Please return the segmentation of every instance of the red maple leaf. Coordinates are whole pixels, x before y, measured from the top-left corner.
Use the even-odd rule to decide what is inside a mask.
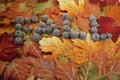
[[[109,5],[113,5],[117,3],[119,1],[117,0],[89,0],[91,3],[98,4],[102,7]]]
[[[11,36],[6,33],[3,33],[0,37],[0,60],[7,61],[11,61],[16,58],[21,57],[20,54],[17,49],[19,46],[18,46],[13,43],[13,39],[9,37]]]
[[[105,17],[101,16],[98,20],[97,18],[97,22],[98,22],[100,26],[98,28],[98,33],[101,34],[109,32],[110,33],[113,35],[112,40],[115,42],[119,36],[120,34],[120,26],[116,26],[113,19],[108,17]]]

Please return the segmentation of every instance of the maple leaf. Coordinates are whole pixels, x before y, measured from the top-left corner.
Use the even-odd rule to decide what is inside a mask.
[[[59,38],[53,36],[52,38],[47,38],[43,37],[39,42],[39,43],[41,46],[39,47],[43,50],[41,51],[48,52],[53,52],[53,56],[57,56],[63,53],[60,51],[62,50],[61,45],[62,47],[62,43],[59,39]]]
[[[74,80],[76,79],[77,71],[77,67],[76,69],[75,65],[71,65],[67,63],[63,63],[55,60],[51,57],[43,58],[39,59],[31,57],[26,57],[24,58],[16,59],[9,64],[5,70],[3,77],[3,80],[9,80],[7,79],[18,80],[26,80],[32,77],[33,80],[36,79],[54,80],[60,80],[58,79],[65,80],[63,79],[70,80]],[[67,68],[65,70],[64,68],[61,72],[61,67],[59,66],[63,66]],[[64,76],[60,76],[62,75],[59,73],[65,74]],[[58,69],[59,71],[59,72],[57,71]]]
[[[20,3],[24,2],[24,0],[15,0],[16,3]]]
[[[49,57],[47,59],[43,58],[45,59],[35,59],[31,57],[29,57],[28,59],[27,57],[28,63],[29,64],[33,66],[33,73],[35,76],[35,77],[47,80],[55,80],[54,70],[55,66],[54,60],[53,59]]]
[[[92,41],[89,34],[87,34],[87,36],[86,40],[75,39],[69,40],[65,40],[67,39],[60,40],[60,39],[56,37],[48,38],[42,38],[39,43],[41,45],[40,48],[41,48],[43,52],[51,52],[54,57],[59,57],[60,55],[64,55],[70,59],[70,61],[74,62],[80,65],[81,64],[86,63],[88,60],[90,55],[91,55],[96,52],[100,49],[101,49],[107,53],[109,57],[109,59],[112,59],[116,54],[117,56],[116,51],[116,47],[115,43],[112,42],[112,40],[101,41],[95,42]]]
[[[45,2],[49,0],[47,0],[38,0],[38,2]]]
[[[116,5],[114,6],[113,6],[106,10],[106,14],[104,14],[108,17],[112,18],[115,22],[115,24],[120,25],[120,17],[118,16],[120,13],[119,8],[120,10],[120,7]]]
[[[89,0],[90,2],[95,4],[99,4],[102,8],[108,5],[114,5],[119,1],[117,0]]]
[[[69,59],[70,57],[70,60],[78,64],[84,63],[84,62],[88,61],[88,57],[90,53],[88,52],[92,51],[95,52],[92,50],[97,50],[95,49],[90,49],[95,47],[93,46],[95,46],[93,42],[90,38],[90,35],[88,40],[87,40],[88,42],[85,42],[82,40],[77,39],[79,40],[74,40],[70,41],[72,40],[67,40],[63,39],[63,43],[59,38],[55,37],[49,38],[41,38],[43,39],[39,41],[41,42],[39,42],[41,46],[39,47],[43,50],[41,51],[48,52],[52,52],[52,55],[55,57],[57,57],[62,54],[68,57]],[[88,43],[89,46],[86,45],[86,43]],[[77,46],[79,47],[76,47]]]
[[[54,8],[55,7],[53,1],[55,0],[47,0],[49,1],[38,3],[39,2],[35,2],[32,4],[29,5],[34,7],[33,11],[34,15],[41,14],[45,13],[45,10],[50,8]],[[51,5],[51,6],[50,7],[50,5]]]
[[[5,18],[1,20],[0,25],[3,27],[7,27],[11,25],[11,20],[6,18]]]
[[[13,62],[9,64],[6,68],[4,72],[3,79],[4,80],[9,80],[7,79],[16,80],[26,80],[27,78],[27,76],[28,78],[30,74],[30,70],[32,66],[27,64],[26,61],[26,59],[18,59],[20,58],[16,59],[13,61],[11,61]]]
[[[27,17],[31,17],[33,15],[31,9],[34,8],[30,6],[26,6],[26,2],[20,3],[14,3],[10,2],[5,4],[8,6],[6,6],[6,10],[4,12],[0,13],[0,17],[3,17],[4,16],[10,19],[13,19],[17,16]],[[13,16],[13,14],[14,14],[14,15]]]
[[[78,80],[78,72],[76,71],[78,71],[76,67],[76,65],[71,63],[67,64],[63,62],[61,62],[57,60],[54,62],[56,62],[56,66],[55,73],[57,80]],[[63,65],[64,65],[64,66],[63,67]]]
[[[116,50],[119,54],[120,50],[120,35],[119,37],[115,44],[116,44],[117,47]],[[116,55],[119,57],[120,55]]]
[[[88,57],[95,52],[96,52],[97,48],[98,50],[96,43],[94,43],[91,39],[89,34],[87,34],[87,36],[86,40],[74,39],[72,39],[72,43],[69,43],[70,44],[72,44],[72,48],[68,50],[71,50],[67,53],[64,55],[67,56],[69,59],[70,57],[70,60],[78,64],[82,64],[87,62],[88,61]],[[68,45],[68,41],[67,43]]]
[[[120,75],[120,65],[119,67],[120,62],[120,58],[118,57],[117,57],[111,62],[109,61],[107,53],[103,52],[105,51],[99,50],[98,52],[92,55],[90,59],[95,65],[98,70],[99,75],[105,75],[109,77],[109,76],[114,75]]]
[[[90,15],[96,15],[94,16],[99,17],[100,13],[100,9],[99,5],[91,4],[90,2],[86,1],[84,7],[84,12],[80,13],[74,16],[76,16],[76,21],[75,19],[76,24],[80,29],[84,31],[89,32],[90,26],[90,24],[89,26],[90,22],[88,18]]]
[[[6,32],[9,34],[13,33],[14,32],[14,28],[12,27],[3,27],[1,28],[0,29],[0,35]]]
[[[85,1],[83,0],[78,0],[78,3],[77,3],[73,0],[58,0],[60,9],[64,11],[67,11],[69,14],[74,15],[78,14],[84,11],[84,5]]]
[[[9,62],[3,61],[0,60],[0,77],[2,75],[6,66]]]
[[[30,56],[38,58],[41,58],[42,56],[41,51],[39,47],[40,45],[32,40],[32,37],[28,35],[27,34],[24,38],[25,40],[24,45],[22,47],[22,55],[25,56]]]
[[[50,9],[46,9],[46,14],[52,19],[53,19],[54,22],[58,27],[60,30],[62,27],[62,22],[61,15],[59,14],[61,14],[59,10],[56,8],[52,8]]]
[[[13,59],[21,57],[20,52],[16,49],[21,49],[19,48],[21,47],[14,44],[13,43],[13,39],[14,38],[10,37],[10,34],[9,36],[6,32],[4,33],[0,36],[0,60],[7,61],[12,61]]]
[[[118,31],[120,31],[120,27],[119,26],[115,26],[115,23],[113,19],[108,17],[104,17],[102,16],[98,19],[97,20],[100,26],[98,28],[98,33],[100,34],[109,32],[110,33],[113,35],[112,40],[115,42],[119,36],[120,32]]]
[[[105,76],[99,76],[96,68],[94,64],[90,61],[88,63],[80,67],[79,71],[80,77],[81,80],[103,80],[107,77]]]
[[[100,50],[99,51],[92,55],[91,58],[92,61],[98,69],[99,73],[98,71],[99,75],[106,74],[106,67],[108,66],[106,66],[108,58],[106,53],[104,51]]]

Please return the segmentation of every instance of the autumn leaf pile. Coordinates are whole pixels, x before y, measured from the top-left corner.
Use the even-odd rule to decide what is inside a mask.
[[[118,0],[0,0],[0,80],[120,80],[120,15],[119,17],[120,11],[120,1]],[[67,13],[70,15],[71,29],[74,29],[78,31],[83,31],[87,32],[87,37],[85,40],[77,39],[64,39],[61,37],[57,37],[49,35],[44,35],[41,40],[37,43],[32,40],[32,33],[28,35],[26,34],[24,35],[24,39],[23,44],[19,45],[15,45],[14,42],[14,21],[15,17],[20,16],[24,17],[22,18],[30,17],[30,18],[34,15],[38,17],[38,18],[40,22],[40,16],[44,14],[48,15],[49,18],[53,20],[55,24],[57,24],[58,27],[61,31],[62,25],[62,21],[61,16],[63,13]],[[91,35],[89,31],[90,27],[90,22],[88,18],[90,15],[94,15],[97,17],[97,21],[99,24],[98,29],[98,33],[100,34],[104,33],[109,32],[113,35],[112,39],[101,40],[96,42],[92,41],[90,37]],[[33,23],[29,24],[30,28],[33,29],[38,26],[38,23]],[[28,24],[23,24],[23,26],[27,25]]]

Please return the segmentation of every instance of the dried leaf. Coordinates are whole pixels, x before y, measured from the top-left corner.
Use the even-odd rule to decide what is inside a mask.
[[[22,55],[25,56],[30,56],[38,58],[41,58],[42,56],[41,51],[39,47],[40,45],[35,42],[32,40],[31,36],[27,35],[23,38],[25,39],[24,45],[22,47]]]
[[[62,21],[61,17],[60,12],[57,8],[50,8],[52,9],[48,9],[47,8],[46,13],[51,19],[53,19],[54,22],[58,27],[60,30],[62,27]]]
[[[90,35],[87,36],[89,37],[85,40],[86,41],[77,39],[75,40],[73,39],[72,41],[70,40],[63,39],[63,43],[59,38],[55,37],[49,38],[42,38],[42,40],[40,40],[40,43],[42,51],[47,52],[52,52],[52,55],[55,57],[57,57],[62,54],[68,57],[69,59],[70,57],[70,60],[78,64],[84,63],[88,61],[88,58],[90,54],[94,53],[95,50],[96,52],[96,48],[94,42],[90,39]]]
[[[75,15],[80,13],[84,11],[84,7],[85,1],[83,0],[78,0],[78,4],[75,4],[77,3],[73,0],[58,0],[60,9],[64,11],[66,11],[70,14],[75,16]]]
[[[0,77],[3,73],[5,68],[8,63],[9,62],[1,61],[0,62]]]
[[[110,18],[114,19],[115,23],[118,25],[120,25],[120,16],[119,18],[120,10],[119,12],[120,7],[116,5],[114,6],[113,6],[106,11],[106,16],[110,17]]]
[[[52,38],[45,38],[43,37],[39,42],[39,43],[41,46],[39,47],[43,50],[41,51],[48,52],[53,52],[53,56],[57,56],[63,53],[62,51],[61,53],[62,47],[61,49],[62,43],[59,39],[59,38],[53,36]]]
[[[55,73],[57,80],[77,80],[78,78],[77,72],[78,74],[77,70],[78,71],[75,65],[76,64],[69,63],[71,64],[67,64],[63,62],[61,62],[56,60],[56,66]]]
[[[13,37],[9,37],[11,36],[6,33],[2,33],[4,34],[0,35],[0,60],[7,61],[12,61],[13,59],[21,57],[20,52],[18,49],[20,49],[20,46],[15,45],[13,42]]]
[[[89,0],[90,2],[95,4],[99,4],[102,8],[108,5],[114,5],[119,1],[117,0],[103,0],[105,1],[101,0]]]
[[[0,21],[0,25],[3,27],[7,27],[11,25],[11,23],[10,19],[8,19],[4,18],[4,19]]]
[[[120,26],[116,26],[114,20],[112,18],[106,17],[101,16],[98,20],[97,18],[97,20],[100,26],[98,28],[98,33],[101,34],[109,32],[110,33],[113,35],[112,39],[115,43],[120,34]]]
[[[104,51],[100,50],[99,51],[92,55],[91,58],[92,61],[98,69],[99,73],[98,71],[99,75],[103,75],[106,74],[107,70],[106,72],[106,67],[109,67],[107,66],[108,64],[107,60],[108,62],[108,57],[106,53]],[[107,64],[107,65],[106,66],[106,64]]]
[[[47,80],[55,80],[54,70],[55,66],[54,60],[52,58],[44,59],[35,59],[31,57],[27,58],[29,64],[33,66],[33,73],[35,76],[35,77]]]
[[[89,34],[87,34],[87,36],[86,40],[74,39],[73,38],[72,43],[68,43],[73,45],[71,49],[69,49],[69,52],[64,55],[71,59],[71,61],[72,61],[78,64],[82,64],[87,62],[88,61],[88,57],[92,54],[95,53],[98,48],[97,49],[96,43],[94,43],[91,39]]]
[[[30,5],[34,7],[33,11],[34,15],[41,14],[45,13],[45,10],[49,8],[53,8],[54,7],[54,3],[52,2],[55,0],[48,0],[47,2],[43,2],[39,3],[36,2]],[[51,6],[50,7],[50,5],[51,5]]]
[[[7,67],[4,72],[3,79],[4,80],[9,80],[7,79],[16,80],[26,80],[27,78],[28,76],[29,78],[31,68],[32,66],[27,64],[26,61],[26,59],[15,59],[15,60],[11,62],[13,63],[10,63]]]
[[[24,80],[32,78],[37,79],[53,80],[66,80],[64,79],[69,80],[77,80],[77,69],[75,65],[71,63],[68,64],[66,63],[61,62],[57,60],[53,60],[55,59],[51,57],[43,58],[39,59],[31,57],[25,57],[27,58],[14,59],[16,60],[12,61],[13,62],[9,64],[5,70],[3,77],[3,80],[9,80],[7,79],[18,80]],[[63,68],[64,65],[64,70]],[[61,76],[62,75],[64,76]]]
[[[89,34],[88,33],[86,40],[75,39],[69,40],[63,39],[62,41],[58,38],[57,37],[47,38],[41,38],[43,39],[39,41],[41,42],[39,42],[41,46],[39,47],[41,48],[43,52],[52,52],[52,55],[55,57],[59,57],[60,55],[64,55],[69,58],[70,58],[70,61],[72,61],[78,64],[82,64],[87,62],[89,58],[89,56],[95,53],[100,49],[101,49],[106,52],[109,57],[109,59],[114,59],[114,55],[115,56],[119,53],[116,53],[116,47],[115,43],[112,42],[112,40],[101,41],[95,42],[92,41]]]
[[[87,1],[86,0],[84,7],[84,12],[74,16],[76,16],[76,21],[75,19],[76,24],[80,29],[84,31],[89,32],[90,27],[89,23],[90,25],[90,22],[88,18],[90,15],[96,15],[94,16],[99,17],[100,13],[100,9],[99,5],[92,4]],[[73,12],[74,12],[74,11],[73,10]]]
[[[120,57],[116,58],[115,58],[112,63],[111,65],[109,74],[113,74],[118,75],[116,74],[120,75]]]
[[[89,61],[88,63],[82,66],[81,65],[79,72],[80,70],[79,75],[80,73],[80,79],[83,80],[105,80],[106,76],[102,75],[104,76],[99,76],[96,68],[94,64],[93,63]]]
[[[19,16],[19,15],[23,17],[31,17],[32,15],[32,11],[30,10],[34,7],[28,6],[26,6],[26,2],[22,3],[14,3],[10,2],[6,4],[7,6],[6,5],[7,8],[5,9],[7,10],[2,13],[0,13],[0,17],[4,16],[8,18],[13,19],[17,16]],[[14,15],[13,16],[13,14],[14,14]]]
[[[118,53],[120,50],[120,35],[119,37],[115,44],[116,44],[117,48],[116,49]],[[119,54],[119,56],[120,56],[120,55]]]
[[[120,58],[118,57],[113,60],[111,64],[111,61],[110,63],[108,57],[106,53],[104,51],[100,50],[99,52],[98,50],[98,53],[93,54],[91,57],[92,62],[94,63],[98,70],[100,76],[101,75],[109,75],[107,76],[115,75],[119,75],[120,73],[120,65],[119,67],[120,63]]]
[[[6,32],[9,34],[13,33],[15,31],[13,27],[4,27],[0,28],[0,35]]]
[[[49,0],[47,0],[38,0],[38,2],[45,2]]]

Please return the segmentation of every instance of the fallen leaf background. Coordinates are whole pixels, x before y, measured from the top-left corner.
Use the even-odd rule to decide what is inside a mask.
[[[117,0],[62,0],[5,0],[1,0],[0,3],[0,80],[120,80],[120,44],[120,27],[119,8],[120,10],[119,1]],[[34,15],[38,17],[38,23],[24,24],[21,26],[29,26],[32,30],[37,27],[38,27],[40,20],[41,22],[40,16],[45,14],[49,17],[48,18],[53,20],[60,30],[61,32],[62,26],[62,19],[61,17],[63,13],[68,13],[70,16],[70,28],[74,30],[87,32],[87,37],[85,40],[77,39],[64,39],[61,37],[57,37],[50,35],[43,35],[43,36],[39,42],[40,43],[33,42],[32,38],[33,34],[24,34],[23,43],[24,44],[19,45],[15,45],[14,42],[14,30],[15,32],[14,25],[15,27],[14,21],[15,17],[20,16],[24,17],[22,18],[30,17],[34,16]],[[91,33],[89,32],[90,26],[90,22],[88,18],[91,15],[95,15],[97,19],[98,25],[99,23],[98,29],[98,33],[100,34],[109,32],[113,35],[112,39],[109,39],[101,41],[93,42],[90,37],[91,37]]]

